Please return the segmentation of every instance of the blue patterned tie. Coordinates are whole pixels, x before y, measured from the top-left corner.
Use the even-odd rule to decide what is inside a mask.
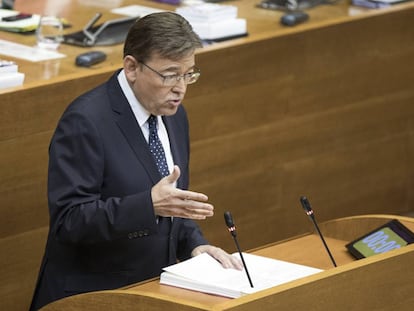
[[[149,132],[149,147],[152,154],[156,163],[158,170],[162,177],[169,175],[169,171],[164,150],[164,149],[158,135],[157,130],[157,116],[152,115],[148,118]],[[157,220],[160,232],[164,234],[168,234],[170,222],[168,217],[164,217],[158,216]]]
[[[161,142],[158,136],[157,131],[157,116],[152,115],[148,118],[149,132],[149,147],[152,154],[156,162],[158,170],[162,177],[164,177],[170,174],[169,171],[164,150]]]

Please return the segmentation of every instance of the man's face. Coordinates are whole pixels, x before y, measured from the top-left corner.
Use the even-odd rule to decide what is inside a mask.
[[[182,78],[171,86],[166,85],[161,76],[182,75],[193,71],[195,64],[194,52],[176,61],[163,58],[156,54],[151,57],[145,64],[140,63],[133,57],[129,55],[124,58],[124,67],[127,78],[136,97],[147,111],[154,115],[171,115],[175,114],[184,97],[187,86]]]

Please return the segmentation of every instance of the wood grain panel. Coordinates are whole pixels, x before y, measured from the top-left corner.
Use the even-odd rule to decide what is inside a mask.
[[[0,246],[1,252],[0,261],[1,271],[0,294],[0,305],[2,310],[28,310],[30,305],[39,268],[44,249],[47,233],[47,227],[43,227],[38,229],[12,236],[8,238],[0,239]]]
[[[0,193],[2,197],[2,204],[0,208],[6,220],[0,227],[0,238],[42,227],[48,224],[48,213],[46,191],[48,152],[49,143],[58,120],[66,107],[74,98],[86,90],[102,82],[108,78],[110,74],[106,73],[98,75],[92,75],[55,83],[50,83],[47,87],[39,86],[9,93],[2,95],[5,100],[2,104],[5,113],[0,114],[0,160],[2,164],[0,178]]]
[[[251,248],[300,233],[307,229],[307,219],[300,207],[299,195],[307,195],[315,205],[317,215],[322,220],[364,213],[403,213],[411,208],[407,187],[412,179],[411,159],[414,151],[408,147],[413,138],[411,127],[414,112],[410,112],[411,101],[401,100],[400,104],[391,106],[373,99],[364,105],[351,105],[341,109],[334,109],[320,114],[289,119],[253,129],[212,138],[196,144],[192,150],[193,188],[207,192],[216,209],[216,216],[200,224],[212,241],[233,248],[224,226],[222,215],[225,210],[231,209],[240,226],[241,234],[247,235],[244,239],[247,248]],[[399,111],[408,111],[402,116]]]
[[[192,137],[192,188],[207,193],[216,207],[216,216],[200,224],[211,241],[230,249],[235,248],[224,227],[222,212],[231,209],[239,224],[245,247],[256,247],[261,244],[302,232],[307,229],[307,220],[301,212],[298,198],[303,194],[310,196],[316,205],[321,220],[363,213],[403,213],[412,209],[411,204],[412,167],[413,109],[414,94],[410,85],[414,78],[414,46],[405,30],[410,22],[390,14],[338,25],[329,25],[314,30],[258,40],[255,44],[212,51],[216,66],[207,63],[207,54],[200,54],[198,60],[203,73],[199,83],[191,87],[185,103],[189,112]]]
[[[197,52],[197,64],[202,70],[201,82],[190,86],[184,103],[189,115],[191,131],[191,189],[207,193],[216,208],[215,216],[200,223],[209,241],[233,252],[234,244],[224,225],[223,212],[230,209],[235,217],[242,248],[249,249],[310,230],[312,226],[299,205],[299,195],[308,195],[320,221],[351,215],[371,213],[406,213],[413,210],[414,194],[413,190],[414,118],[414,40],[414,3],[399,5],[387,10],[373,10],[352,16],[347,3],[341,2],[334,6],[323,6],[310,10],[311,19],[306,23],[289,29],[278,24],[282,12],[253,9],[255,0],[235,0],[241,17],[248,18],[249,37],[208,46]],[[25,282],[25,304],[31,295],[29,288],[34,282],[35,266],[43,249],[41,243],[48,220],[46,190],[48,144],[59,117],[70,102],[77,96],[106,80],[121,64],[122,46],[102,47],[108,55],[107,62],[90,69],[74,67],[75,56],[89,49],[63,45],[60,51],[68,56],[62,60],[34,63],[18,60],[20,69],[28,75],[24,86],[0,91],[0,190],[2,219],[0,229],[0,262],[5,268],[0,278],[8,281],[8,310],[23,310],[22,306],[10,307],[24,295],[15,292],[21,282]],[[72,1],[70,10],[75,30],[86,23],[96,8]],[[32,45],[35,37],[3,33],[5,39]],[[24,252],[15,265],[23,265],[24,259],[29,263],[26,270],[12,265],[10,254],[20,255],[19,247]],[[167,4],[150,3],[155,7],[171,9]],[[22,0],[17,2],[23,6],[31,1]],[[107,12],[104,19],[114,17]],[[44,233],[31,235],[38,229]],[[122,1],[126,5],[137,1]]]

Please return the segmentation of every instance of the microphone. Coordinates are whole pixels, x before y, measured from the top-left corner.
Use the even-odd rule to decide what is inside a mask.
[[[237,239],[237,235],[236,230],[232,216],[230,212],[228,211],[227,210],[224,214],[224,219],[229,231],[233,237],[234,240],[238,251],[242,261],[248,279],[251,287],[252,288],[254,287],[249,274],[246,263],[245,263],[240,247]]]
[[[225,221],[229,231],[233,237],[237,237],[236,230],[232,216],[230,212],[228,211],[227,210],[224,214]]]
[[[337,265],[329,249],[321,232],[319,228],[315,219],[314,213],[308,200],[305,196],[301,196],[300,201],[302,205],[303,208],[312,221],[316,229],[331,260],[335,268]]]

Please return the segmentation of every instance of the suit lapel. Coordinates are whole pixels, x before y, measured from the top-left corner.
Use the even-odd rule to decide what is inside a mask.
[[[108,94],[111,105],[114,112],[115,121],[125,137],[132,149],[152,180],[154,184],[160,180],[160,176],[155,163],[149,150],[148,145],[137,122],[129,104],[119,85],[117,78],[117,73],[108,81]]]
[[[139,160],[147,172],[154,184],[160,180],[160,175],[148,147],[147,141],[145,139],[128,102],[120,87],[116,77],[118,73],[115,73],[108,82],[108,95],[115,117],[115,121],[133,150]],[[170,146],[174,163],[181,168],[185,164],[179,149],[180,145],[180,140],[177,135],[179,130],[175,122],[177,121],[175,117],[162,117],[167,130],[170,142]],[[177,227],[177,221],[173,221],[171,230]],[[180,180],[180,178],[177,183],[178,188],[182,187]]]

